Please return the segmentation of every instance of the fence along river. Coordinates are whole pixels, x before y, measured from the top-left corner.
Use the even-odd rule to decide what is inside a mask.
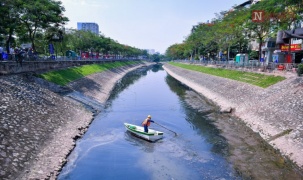
[[[270,178],[278,179],[291,176],[297,178],[296,170],[291,166],[279,165],[280,156],[273,154],[260,139],[260,144],[249,145],[237,139],[235,140],[241,148],[248,148],[252,146],[261,146],[258,153],[263,159],[252,159],[250,150],[247,155],[241,154],[238,159],[230,159],[231,149],[236,148],[221,134],[221,130],[214,125],[215,120],[237,122],[236,118],[218,113],[217,108],[205,99],[172,78],[160,66],[155,66],[149,69],[143,69],[127,74],[116,86],[108,102],[100,114],[96,116],[85,135],[77,143],[75,148],[68,158],[67,163],[57,179],[185,179],[223,179]],[[123,124],[125,122],[139,125],[150,113],[152,120],[177,133],[177,135],[153,123],[150,128],[156,129],[164,132],[164,138],[154,143],[151,143],[133,136],[127,132]],[[235,132],[239,133],[241,122],[228,128],[239,128]],[[266,159],[270,157],[272,162]]]

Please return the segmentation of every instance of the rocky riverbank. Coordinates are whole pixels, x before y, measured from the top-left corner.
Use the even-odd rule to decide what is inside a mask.
[[[94,116],[94,113],[72,96],[67,95],[78,92],[95,99],[100,105],[106,102],[116,82],[129,72],[140,67],[148,65],[143,63],[96,74],[86,77],[70,84],[66,87],[61,87],[44,81],[29,74],[25,74],[6,76],[0,77],[0,145],[0,179],[55,179],[65,162],[67,156],[75,146],[75,140],[80,137],[86,131]],[[95,110],[100,112],[100,109]]]
[[[168,64],[164,64],[164,69],[173,77],[209,99],[221,107],[222,111],[228,112],[232,109],[232,114],[238,117],[254,131],[260,134],[263,139],[264,139],[276,149],[278,149],[282,154],[290,159],[294,162],[301,168],[303,168],[303,111],[303,79],[295,75],[288,75],[287,79],[265,89],[244,83],[188,70],[177,67]]]
[[[99,113],[98,105],[105,104],[116,82],[130,71],[149,64],[139,64],[92,75],[72,83],[65,87],[61,87],[44,81],[29,74],[24,74],[0,77],[0,175],[0,179],[55,179],[65,162],[67,156],[75,146],[75,140],[85,132],[94,117],[94,112]],[[243,83],[186,70],[165,64],[164,69],[175,78],[219,105],[226,112],[233,108],[233,114],[239,117],[252,129],[259,134],[270,144],[299,165],[302,169],[303,161],[303,116],[303,81],[302,77],[289,76],[284,81],[265,89]],[[79,100],[73,93],[78,93],[95,100],[98,106],[90,105],[91,109],[83,105],[83,99]],[[96,111],[91,111],[94,107]]]

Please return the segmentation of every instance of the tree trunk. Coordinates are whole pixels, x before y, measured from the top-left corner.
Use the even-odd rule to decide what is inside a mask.
[[[227,58],[228,62],[230,58],[230,46],[228,46],[227,53],[228,58],[227,56],[228,60]]]
[[[6,50],[9,55],[10,52],[10,42],[11,36],[10,34],[6,41]]]
[[[9,31],[9,35],[6,41],[6,49],[8,55],[10,52],[10,43],[12,39],[12,36],[13,32],[11,28]]]
[[[31,36],[29,36],[32,44],[32,48],[34,52],[36,52],[34,40],[34,36],[33,38],[34,34],[33,36],[31,32],[30,35]]]
[[[261,60],[262,50],[261,50],[263,38],[259,37],[259,62]]]

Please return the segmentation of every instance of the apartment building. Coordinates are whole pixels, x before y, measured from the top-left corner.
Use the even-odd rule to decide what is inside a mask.
[[[90,31],[96,34],[99,34],[99,27],[97,23],[87,22],[78,22],[77,25],[77,29],[79,30],[83,30]]]

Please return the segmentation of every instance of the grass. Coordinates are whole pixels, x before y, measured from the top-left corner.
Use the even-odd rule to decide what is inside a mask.
[[[71,82],[89,75],[92,74],[101,72],[107,70],[124,66],[134,64],[139,62],[131,61],[125,61],[123,62],[109,62],[100,64],[82,65],[84,66],[73,67],[65,69],[52,71],[45,73],[39,75],[39,77],[56,84],[64,86],[65,85]]]
[[[239,71],[226,69],[220,68],[214,68],[206,67],[198,65],[183,64],[183,63],[170,62],[169,64],[179,67],[191,70],[197,71],[203,73],[226,78],[243,82],[257,86],[264,88],[266,88],[287,78],[279,76],[268,75],[257,73]]]

